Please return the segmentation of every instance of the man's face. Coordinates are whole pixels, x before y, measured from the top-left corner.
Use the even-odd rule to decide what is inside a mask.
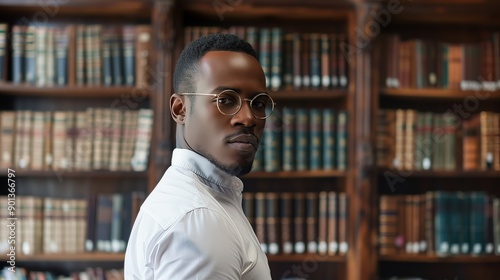
[[[195,82],[198,93],[219,93],[225,89],[231,89],[237,92],[242,100],[242,106],[239,112],[232,116],[227,116],[220,113],[216,103],[216,97],[208,96],[193,96],[193,104],[188,105],[187,110],[184,134],[185,140],[190,147],[207,158],[220,168],[233,175],[243,175],[249,172],[265,125],[265,120],[257,119],[252,113],[248,102],[244,98],[251,99],[256,95],[266,91],[265,79],[262,68],[255,58],[244,53],[225,51],[212,51],[205,54],[199,62],[199,74]]]

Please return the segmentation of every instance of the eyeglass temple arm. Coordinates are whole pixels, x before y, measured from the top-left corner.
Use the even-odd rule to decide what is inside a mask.
[[[193,95],[208,96],[217,96],[217,94],[209,93],[177,93],[180,95]]]

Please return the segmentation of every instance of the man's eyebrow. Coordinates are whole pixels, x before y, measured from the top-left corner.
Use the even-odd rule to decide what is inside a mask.
[[[216,94],[221,92],[225,90],[232,90],[239,94],[240,94],[242,90],[238,88],[236,88],[225,86],[219,86],[217,87],[210,92],[212,93],[216,93]],[[254,96],[257,95],[261,93],[265,93],[269,94],[269,92],[265,91],[261,91],[263,92],[254,92],[250,95]]]
[[[241,91],[241,89],[229,87],[227,86],[219,86],[212,90],[212,93],[219,93],[225,90],[232,90],[238,93],[242,92]]]

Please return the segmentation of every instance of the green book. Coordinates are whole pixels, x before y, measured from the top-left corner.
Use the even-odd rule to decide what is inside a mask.
[[[321,123],[322,115],[320,109],[310,109],[309,114],[309,164],[310,162],[309,170],[320,170],[322,167],[322,147],[321,143],[322,137],[322,121]]]
[[[281,135],[282,129],[280,117],[277,115],[279,114],[276,109],[267,120],[263,134],[264,146],[264,168],[266,172],[273,172],[281,170]]]
[[[347,120],[348,116],[346,111],[339,111],[337,118],[337,132],[336,137],[337,141],[337,170],[345,170],[347,165],[347,136],[348,138],[347,131]]]
[[[307,109],[300,108],[296,110],[296,122],[295,141],[296,147],[295,145],[296,163],[296,169],[300,171],[308,170],[309,166],[308,159],[309,145],[308,132],[309,128],[308,127],[309,123],[308,120],[309,118]]]
[[[335,110],[326,108],[328,109],[323,109],[322,114],[322,121],[323,119],[322,126],[323,126],[322,131],[322,158],[323,166],[322,166],[324,170],[331,170],[335,168],[335,120],[336,122],[335,115]]]
[[[283,157],[282,168],[285,171],[290,171],[295,170],[295,136],[294,138],[295,130],[295,108],[285,107],[282,114],[283,116],[283,122],[282,145],[282,153]]]

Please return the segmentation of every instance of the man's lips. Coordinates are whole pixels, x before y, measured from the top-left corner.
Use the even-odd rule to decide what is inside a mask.
[[[256,150],[258,146],[258,140],[254,135],[248,134],[240,134],[229,138],[228,143],[234,143],[251,144]]]

